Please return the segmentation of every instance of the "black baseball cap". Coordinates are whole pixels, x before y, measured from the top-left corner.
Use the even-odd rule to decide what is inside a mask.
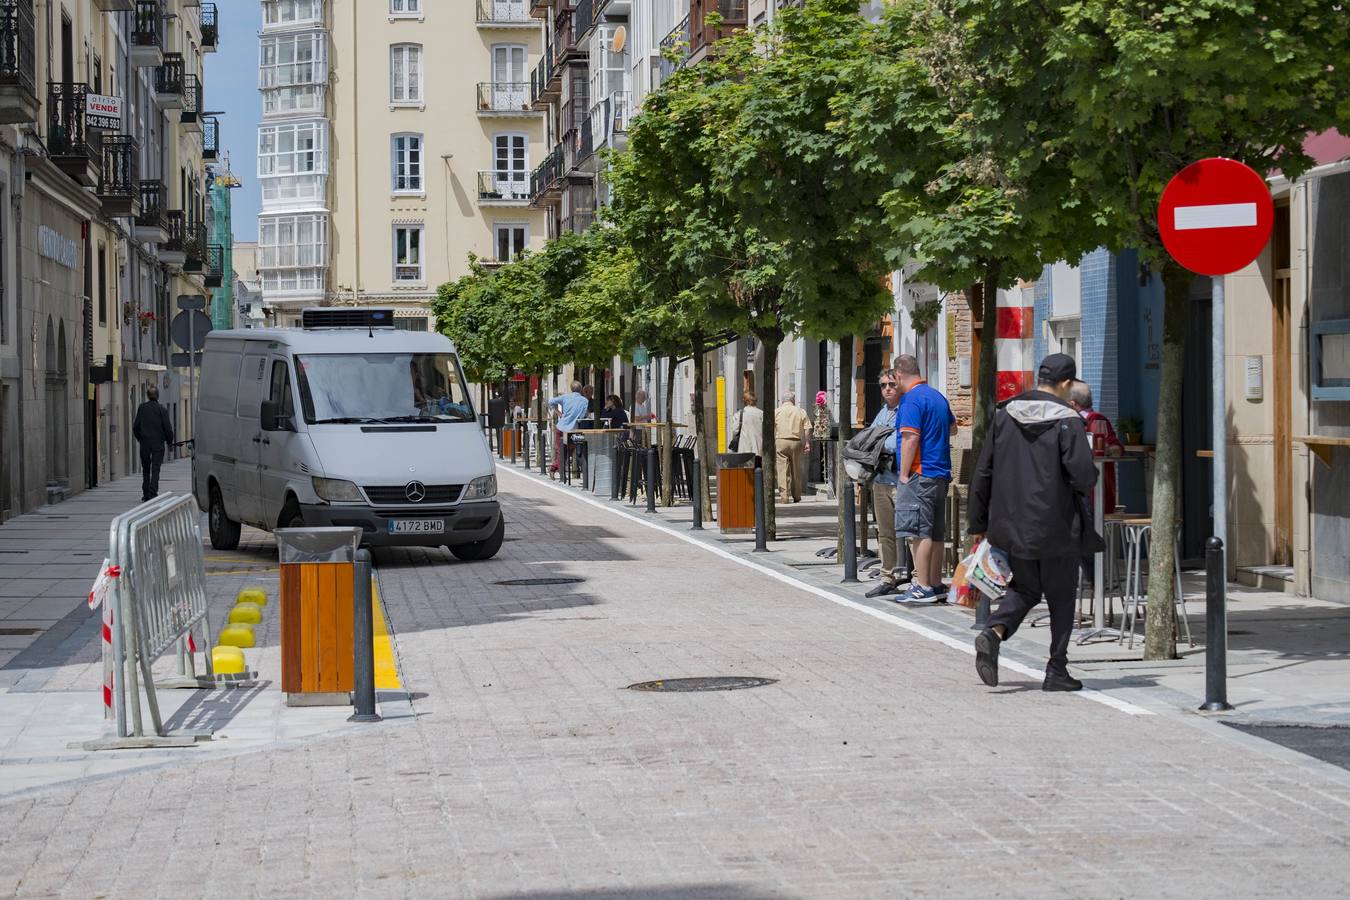
[[[1077,375],[1076,361],[1071,356],[1061,353],[1055,353],[1047,356],[1042,360],[1038,372],[1038,382],[1049,384],[1058,384],[1066,380],[1076,379]]]

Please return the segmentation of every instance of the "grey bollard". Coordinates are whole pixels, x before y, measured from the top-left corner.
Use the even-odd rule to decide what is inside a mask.
[[[611,485],[610,500],[620,500],[620,450],[617,439],[611,449],[611,466],[610,481]]]
[[[840,495],[843,505],[844,534],[843,539],[843,555],[844,575],[841,580],[845,583],[858,582],[857,571],[857,545],[854,484],[845,474],[840,480]]]
[[[647,513],[656,513],[656,491],[658,456],[658,448],[654,445],[648,449],[646,464],[646,477]]]
[[[696,457],[691,460],[691,490],[693,505],[693,519],[691,530],[703,530],[703,520],[701,466],[700,462]]]
[[[538,428],[538,442],[537,451],[539,458],[539,471],[541,475],[547,476],[547,446],[545,442],[545,425],[541,422]]]
[[[765,507],[766,504],[763,467],[757,465],[754,470],[754,490],[753,495],[755,514],[755,545],[754,552],[767,552],[767,515]]]
[[[373,648],[373,623],[371,581],[372,573],[371,557],[368,550],[359,549],[355,555],[353,571],[354,583],[354,683],[353,700],[354,712],[347,720],[353,722],[376,722],[382,719],[376,712],[376,702]]]
[[[1226,589],[1226,570],[1223,541],[1215,535],[1206,541],[1206,699],[1200,710],[1212,712],[1228,711],[1233,708],[1226,700],[1226,639],[1227,635],[1225,599]]]

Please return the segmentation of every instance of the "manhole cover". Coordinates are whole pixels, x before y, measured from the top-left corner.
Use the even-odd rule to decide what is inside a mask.
[[[726,691],[752,688],[776,683],[777,679],[757,677],[731,676],[699,677],[658,680],[629,685],[628,689],[649,692],[683,692]]]
[[[570,584],[583,582],[584,578],[566,577],[544,577],[542,578],[529,578],[511,579],[493,582],[495,584],[505,586],[544,586]]]

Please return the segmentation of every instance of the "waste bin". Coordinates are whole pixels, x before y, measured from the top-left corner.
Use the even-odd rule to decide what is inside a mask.
[[[725,453],[717,455],[717,508],[719,529],[723,533],[750,533],[755,529],[754,481],[755,453]]]
[[[353,562],[362,535],[359,528],[326,527],[282,529],[275,531],[280,563],[280,604],[282,687],[290,706],[349,705],[354,684]]]

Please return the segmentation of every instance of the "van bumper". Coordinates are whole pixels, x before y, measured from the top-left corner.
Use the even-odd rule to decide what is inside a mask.
[[[351,506],[320,504],[301,504],[301,511],[306,526],[321,527],[356,527],[362,530],[362,545],[373,547],[400,546],[424,546],[435,547],[467,544],[487,539],[495,530],[502,513],[497,500],[484,500],[430,510],[402,511],[378,510],[365,506]],[[444,521],[444,531],[439,533],[390,533],[390,522],[410,519]]]

